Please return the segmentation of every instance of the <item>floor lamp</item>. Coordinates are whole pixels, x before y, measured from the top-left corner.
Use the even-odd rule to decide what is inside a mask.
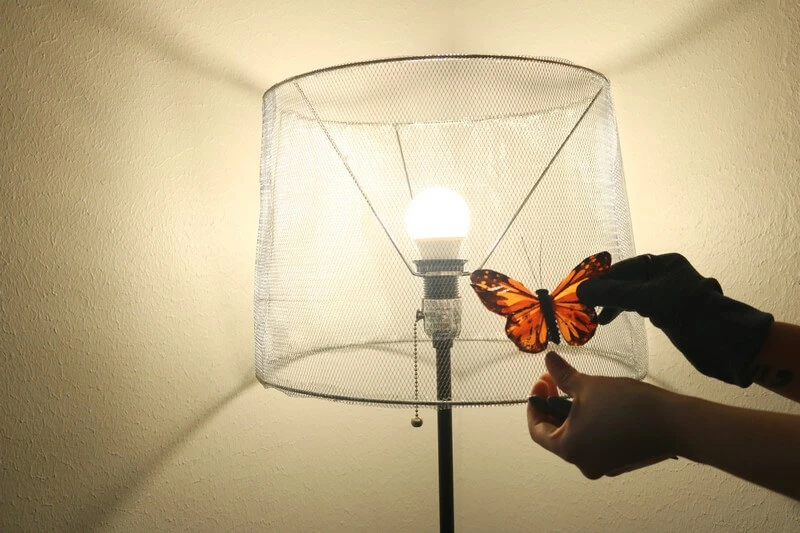
[[[476,55],[451,55],[385,59],[337,66],[295,76],[271,87],[264,95],[260,193],[261,209],[255,284],[255,368],[262,385],[293,395],[414,410],[412,426],[420,426],[419,408],[437,410],[439,469],[440,530],[454,531],[452,409],[462,406],[494,406],[526,403],[532,378],[544,371],[543,354],[522,352],[508,336],[504,318],[488,312],[470,286],[470,273],[481,268],[502,272],[533,289],[552,288],[586,256],[608,250],[614,262],[635,255],[616,125],[608,80],[600,73],[559,59]],[[622,316],[581,346],[559,345],[558,351],[578,369],[587,373],[642,378],[647,372],[647,349],[643,321],[637,316]]]

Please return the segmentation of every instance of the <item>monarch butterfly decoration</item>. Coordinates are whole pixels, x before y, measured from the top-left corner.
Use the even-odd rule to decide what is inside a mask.
[[[503,274],[490,270],[475,270],[470,277],[471,285],[486,308],[495,313],[506,317],[506,335],[524,352],[537,353],[546,349],[548,341],[560,345],[560,335],[571,346],[582,346],[591,339],[597,327],[597,315],[593,307],[586,306],[578,300],[576,290],[579,284],[608,270],[611,264],[611,255],[604,251],[586,258],[571,271],[551,293],[544,289],[535,290],[535,295],[521,283]]]

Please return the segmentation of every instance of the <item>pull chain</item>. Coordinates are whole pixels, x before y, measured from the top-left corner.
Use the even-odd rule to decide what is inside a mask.
[[[413,331],[413,341],[414,363],[414,397],[415,401],[419,401],[419,384],[418,361],[417,334],[417,322],[425,317],[422,312],[418,310],[416,313]],[[411,425],[416,428],[421,427],[424,421],[419,416],[419,405],[415,405],[415,414],[411,421]]]

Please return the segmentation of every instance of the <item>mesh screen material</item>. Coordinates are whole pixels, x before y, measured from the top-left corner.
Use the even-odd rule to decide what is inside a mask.
[[[422,308],[423,278],[413,275],[420,251],[405,230],[405,212],[413,195],[427,187],[445,186],[465,198],[471,213],[470,231],[460,246],[466,272],[485,267],[507,274],[532,289],[552,289],[585,257],[607,249],[615,262],[635,254],[614,114],[607,78],[590,70],[559,60],[484,56],[448,56],[396,59],[341,66],[302,75],[274,86],[264,94],[261,175],[261,211],[255,283],[255,369],[261,383],[294,394],[385,405],[455,406],[526,402],[532,383],[544,370],[543,355],[520,352],[504,333],[505,319],[486,310],[470,287],[468,275],[458,278],[461,307],[461,332],[451,348],[451,402],[437,399],[435,349],[419,322],[415,378],[414,315]],[[643,319],[627,312],[608,326],[600,326],[592,339],[582,347],[552,346],[577,368],[585,373],[642,379],[647,372],[647,350]]]

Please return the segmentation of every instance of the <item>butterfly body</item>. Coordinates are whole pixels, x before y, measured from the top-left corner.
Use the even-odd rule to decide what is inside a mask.
[[[552,298],[546,289],[537,289],[536,294],[547,329],[547,336],[550,342],[556,344],[560,344],[560,337],[557,325],[553,302]]]
[[[503,274],[490,270],[476,270],[470,275],[471,285],[487,309],[506,318],[506,335],[524,352],[537,353],[543,351],[549,342],[559,344],[562,336],[568,345],[581,346],[591,339],[597,327],[597,316],[594,308],[582,304],[577,298],[576,290],[578,285],[587,279],[603,273],[610,267],[611,259],[609,252],[602,252],[585,259],[571,271],[551,293],[544,289],[532,292],[521,283]]]

